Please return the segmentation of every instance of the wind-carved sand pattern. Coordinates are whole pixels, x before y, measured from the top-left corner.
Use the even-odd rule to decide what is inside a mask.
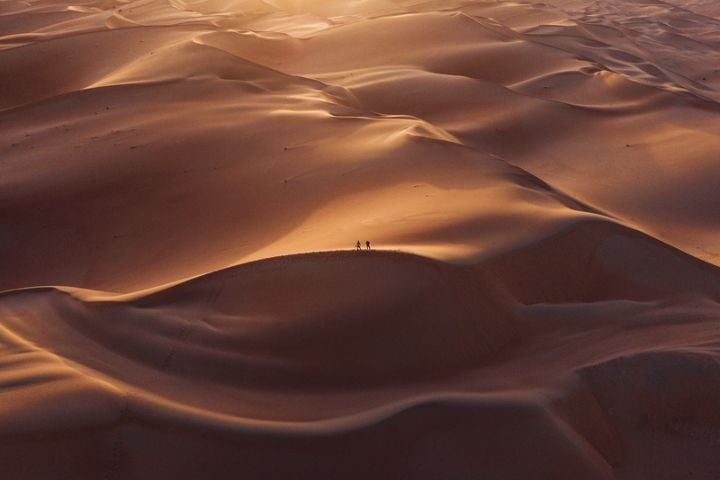
[[[0,469],[7,479],[554,479],[720,479],[720,235],[720,111],[720,8],[715,1],[548,0],[542,3],[468,0],[182,0],[96,1],[4,0],[0,6]],[[353,251],[357,241],[372,241],[376,251]]]

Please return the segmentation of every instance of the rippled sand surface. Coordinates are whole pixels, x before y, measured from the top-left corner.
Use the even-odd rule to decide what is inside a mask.
[[[568,479],[720,479],[720,125],[720,8],[714,0],[548,0],[543,3],[469,0],[161,0],[68,2],[3,0],[0,4],[0,469],[8,479]],[[357,241],[373,241],[374,251],[353,251]]]

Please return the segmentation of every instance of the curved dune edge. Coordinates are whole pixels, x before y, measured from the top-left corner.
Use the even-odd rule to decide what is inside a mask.
[[[383,462],[380,477],[410,474],[429,479],[442,472],[502,472],[515,475],[550,475],[560,478],[617,478],[649,468],[648,459],[667,448],[685,448],[686,433],[720,422],[701,397],[716,363],[719,278],[717,268],[615,223],[589,221],[539,243],[471,265],[458,265],[398,252],[330,252],[281,257],[244,264],[146,294],[118,296],[51,287],[4,292],[0,298],[1,340],[5,353],[0,371],[3,405],[1,437],[12,438],[7,455],[22,455],[48,448],[71,452],[89,448],[90,464],[53,463],[89,473],[147,479],[158,467],[181,477],[199,474],[199,465],[212,462],[211,476],[230,471],[283,479],[296,474],[330,475],[328,468],[353,477],[370,474],[367,458]],[[693,437],[698,459],[684,468],[713,465],[712,448],[700,437]],[[549,280],[543,285],[525,268],[529,258],[555,266],[553,271],[538,264]],[[422,458],[430,451],[443,451],[443,460],[429,462]],[[20,469],[43,479],[49,472],[25,466]],[[674,418],[686,405],[691,411],[679,426]],[[528,445],[523,462],[512,461],[521,445]],[[193,458],[178,459],[175,453],[189,447]],[[335,451],[329,462],[307,462]],[[286,459],[281,469],[269,459],[279,455]],[[626,377],[634,379],[630,391],[623,386]]]

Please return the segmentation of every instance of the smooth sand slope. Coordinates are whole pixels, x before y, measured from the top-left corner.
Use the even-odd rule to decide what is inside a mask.
[[[65,2],[5,0],[0,3],[0,471],[10,479],[373,479],[720,479],[720,243],[720,115],[720,9],[711,1],[548,0],[544,3],[495,1],[349,0],[162,0]],[[361,253],[350,250],[357,240],[371,239],[381,250]]]

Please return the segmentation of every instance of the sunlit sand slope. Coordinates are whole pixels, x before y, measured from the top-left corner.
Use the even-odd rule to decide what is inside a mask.
[[[3,289],[51,283],[132,292],[254,259],[352,246],[358,238],[443,260],[468,263],[515,245],[532,242],[588,216],[602,215],[647,233],[706,261],[717,263],[717,137],[718,22],[697,10],[650,3],[565,1],[554,4],[396,2],[249,1],[167,2],[147,1],[124,3],[3,2],[0,44],[0,121],[3,125],[0,189],[4,233],[0,238]]]

